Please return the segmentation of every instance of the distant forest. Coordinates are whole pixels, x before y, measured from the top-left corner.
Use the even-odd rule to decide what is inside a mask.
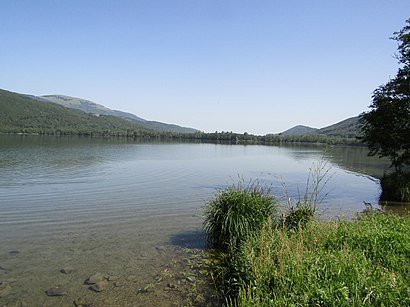
[[[110,115],[104,115],[88,113],[78,110],[72,109],[53,103],[41,100],[34,97],[15,93],[0,89],[0,133],[7,134],[29,134],[52,135],[74,135],[100,137],[117,137],[140,138],[212,142],[218,142],[234,144],[270,144],[293,143],[316,143],[354,145],[361,144],[352,133],[352,125],[356,125],[356,121],[340,127],[337,123],[334,128],[326,132],[312,133],[301,135],[269,134],[264,136],[254,135],[246,133],[222,132],[205,133],[197,131],[190,133],[175,132],[167,129],[165,124],[158,126],[158,130],[146,128],[143,122]]]

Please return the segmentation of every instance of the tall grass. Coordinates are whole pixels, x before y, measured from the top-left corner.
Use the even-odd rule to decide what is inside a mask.
[[[356,220],[320,222],[314,219],[317,206],[324,198],[322,191],[329,178],[329,169],[324,162],[313,166],[308,178],[305,193],[294,201],[288,196],[289,211],[280,218],[272,195],[254,183],[247,186],[242,183],[217,193],[216,197],[207,204],[204,228],[210,244],[213,249],[209,260],[210,274],[227,306],[410,306],[410,218],[388,215],[375,211],[360,215]]]
[[[256,181],[252,181],[247,184],[242,180],[236,185],[229,187],[225,190],[218,191],[213,199],[206,204],[205,211],[204,231],[208,241],[208,246],[213,249],[210,265],[212,268],[211,276],[221,296],[228,297],[235,297],[240,285],[240,281],[247,277],[241,269],[242,258],[238,257],[238,252],[242,243],[252,235],[260,231],[267,220],[271,220],[278,215],[277,210],[276,201],[268,188],[261,187]]]
[[[260,230],[266,220],[272,217],[277,211],[276,202],[269,189],[261,187],[257,182],[252,181],[246,184],[242,180],[235,186],[229,187],[225,190],[218,191],[214,199],[207,203],[205,207],[205,214],[204,229],[210,247],[225,250],[237,248],[243,240],[256,231]]]
[[[242,284],[236,302],[230,305],[247,306],[394,306],[410,306],[410,219],[378,213],[371,213],[355,221],[313,222],[295,232],[290,232],[281,227],[277,228],[268,223],[260,233],[247,240],[242,249],[243,265],[246,270],[247,277]]]
[[[304,227],[309,221],[313,220],[317,210],[317,207],[321,204],[328,194],[329,193],[323,193],[326,186],[332,176],[330,173],[331,169],[328,165],[326,161],[322,159],[317,163],[313,163],[311,168],[309,170],[305,190],[303,196],[299,191],[296,200],[292,199],[289,194],[286,184],[282,181],[282,187],[287,201],[288,209],[283,218],[283,224],[289,229],[296,230],[300,227]]]

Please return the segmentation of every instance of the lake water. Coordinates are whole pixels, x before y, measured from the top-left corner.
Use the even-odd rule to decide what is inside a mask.
[[[319,208],[320,218],[351,217],[364,209],[363,201],[378,205],[379,183],[376,177],[382,174],[388,165],[375,158],[368,158],[366,148],[298,146],[289,147],[175,143],[135,142],[124,139],[102,139],[70,137],[14,136],[0,136],[0,297],[0,305],[55,306],[72,306],[74,300],[81,296],[97,305],[149,305],[155,300],[165,300],[157,292],[144,299],[138,289],[144,288],[173,257],[184,257],[183,247],[201,247],[202,206],[214,196],[215,190],[237,183],[240,177],[244,180],[257,179],[262,183],[270,186],[279,199],[283,194],[282,182],[286,184],[289,196],[294,197],[304,193],[308,174],[313,162],[326,161],[332,175],[324,189],[327,196]],[[91,291],[83,285],[84,280],[95,272],[100,272],[122,280],[122,285],[100,293]],[[56,286],[63,287],[68,294],[60,297],[47,297],[43,291]],[[66,275],[58,271],[67,266],[74,272]]]

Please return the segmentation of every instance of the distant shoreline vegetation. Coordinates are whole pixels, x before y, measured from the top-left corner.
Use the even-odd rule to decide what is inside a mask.
[[[7,135],[38,135],[61,136],[105,137],[143,139],[149,139],[168,140],[194,142],[198,141],[203,142],[207,142],[227,144],[271,145],[290,144],[312,144],[335,145],[366,146],[355,138],[334,137],[320,134],[316,134],[293,136],[271,135],[260,136],[246,133],[242,134],[230,132],[219,132],[207,133],[203,132],[191,133],[175,133],[151,131],[124,131],[118,130],[110,131],[104,130],[86,131],[64,130],[58,129],[54,130],[44,129],[39,130],[31,128],[16,129],[14,128],[4,129],[0,127],[0,134]]]
[[[120,112],[111,110],[105,108],[102,114],[93,113],[78,109],[66,107],[60,104],[49,101],[51,97],[39,97],[15,93],[0,89],[0,134],[23,134],[67,136],[114,137],[124,137],[138,139],[149,139],[212,142],[235,144],[275,144],[312,143],[336,145],[362,145],[355,137],[359,132],[358,117],[354,117],[328,127],[320,129],[298,126],[279,134],[255,135],[247,133],[219,132],[206,133],[190,128],[158,122],[111,115]],[[72,102],[81,101],[85,108],[95,110],[97,105],[91,102],[70,97],[63,98]],[[99,106],[98,110],[105,107]]]

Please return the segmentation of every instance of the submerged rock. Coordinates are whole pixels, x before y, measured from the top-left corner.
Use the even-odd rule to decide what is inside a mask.
[[[106,290],[108,287],[108,282],[107,280],[103,280],[96,283],[89,287],[89,289],[94,291],[96,292],[100,292]]]
[[[95,284],[102,281],[106,280],[104,275],[100,273],[97,272],[85,280],[85,284],[90,285]]]
[[[74,270],[74,268],[72,267],[63,267],[65,268],[61,268],[60,271],[61,273],[66,274],[71,274]]]
[[[57,287],[52,287],[54,288],[50,288],[45,291],[45,292],[47,295],[48,296],[63,296],[67,294],[65,290],[63,288]]]
[[[77,307],[89,307],[93,306],[93,304],[87,301],[87,299],[81,297],[74,300],[74,305]]]

